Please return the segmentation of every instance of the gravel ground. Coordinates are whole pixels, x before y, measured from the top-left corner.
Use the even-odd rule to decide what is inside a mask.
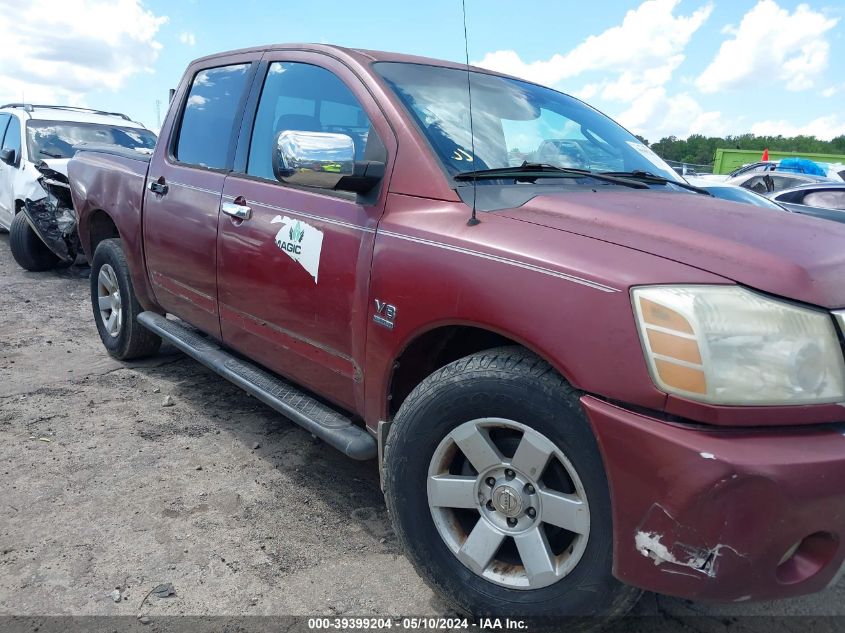
[[[166,346],[156,358],[128,365],[110,359],[100,344],[90,312],[86,266],[35,275],[18,269],[8,250],[8,234],[0,238],[0,615],[315,615],[396,615],[445,613],[445,606],[421,581],[400,552],[386,513],[375,464],[351,461],[198,364]],[[707,605],[647,595],[634,612],[665,617],[625,627],[655,630],[657,623],[685,616],[718,615],[725,621],[714,629],[708,620],[689,620],[685,626],[707,630],[796,630],[795,620],[731,620],[731,616],[845,615],[845,582],[824,593],[795,600],[761,604]],[[159,583],[172,583],[177,594],[168,598],[144,597]],[[162,406],[168,395],[173,406]]]

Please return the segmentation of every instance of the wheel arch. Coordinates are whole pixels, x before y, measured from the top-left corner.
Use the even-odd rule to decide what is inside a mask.
[[[96,209],[89,212],[86,224],[87,244],[85,244],[85,251],[92,257],[99,243],[106,239],[121,237],[115,221],[107,211],[100,209]]]
[[[456,360],[475,353],[504,346],[516,346],[524,348],[548,363],[568,382],[573,384],[569,371],[539,347],[507,331],[471,322],[431,324],[427,327],[417,331],[405,341],[394,358],[389,377],[386,383],[385,410],[391,420],[414,388],[434,371]]]
[[[161,311],[147,277],[146,268],[141,240],[140,216],[136,226],[118,223],[121,218],[119,213],[114,214],[102,208],[94,207],[81,214],[79,230],[80,239],[88,261],[92,263],[97,246],[106,239],[120,239],[127,259],[136,296],[141,306],[147,310]],[[129,233],[121,233],[120,226]]]

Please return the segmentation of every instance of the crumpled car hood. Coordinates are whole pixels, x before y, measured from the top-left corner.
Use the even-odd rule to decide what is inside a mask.
[[[48,167],[66,176],[67,176],[68,166],[70,159],[61,159],[49,158],[39,162],[46,163]]]
[[[497,212],[512,219],[583,235],[686,264],[769,293],[829,308],[845,307],[845,224],[724,201],[697,194],[659,192],[655,191],[606,192],[599,189],[595,192],[553,193],[536,197],[520,207]]]

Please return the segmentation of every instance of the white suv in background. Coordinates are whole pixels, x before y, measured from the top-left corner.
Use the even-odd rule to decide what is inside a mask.
[[[42,161],[52,170],[66,176],[68,160],[74,155],[74,146],[83,143],[112,144],[143,151],[155,148],[156,135],[125,115],[75,107],[23,104],[8,104],[0,107],[0,224],[0,230],[11,230],[14,219],[24,207],[27,200],[36,201],[48,195],[39,180],[43,176],[34,166]],[[32,263],[44,262],[44,266],[29,267],[19,260],[29,270],[49,268],[50,258],[31,226],[33,222],[20,218],[12,239],[20,252],[23,245],[24,256],[33,255]]]

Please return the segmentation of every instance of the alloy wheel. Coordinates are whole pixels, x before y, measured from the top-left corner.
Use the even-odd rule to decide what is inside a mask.
[[[97,285],[98,305],[102,322],[109,335],[116,338],[120,333],[123,321],[123,315],[121,295],[116,273],[112,266],[104,263],[98,274]]]
[[[498,418],[484,418],[466,422],[455,428],[440,442],[430,462],[427,485],[428,504],[436,527],[442,539],[463,565],[489,581],[513,589],[536,589],[554,584],[573,571],[585,551],[590,529],[590,511],[584,487],[572,464],[554,442],[541,433],[519,422]]]

